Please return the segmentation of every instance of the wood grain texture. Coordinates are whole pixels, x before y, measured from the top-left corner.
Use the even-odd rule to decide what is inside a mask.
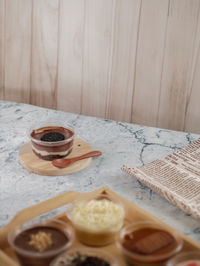
[[[83,114],[92,115],[100,117],[105,117],[106,102],[107,96],[107,92],[109,72],[109,64],[111,44],[112,20],[113,0],[86,0],[85,13],[85,23],[84,46],[84,60],[82,92],[82,107],[81,111]]]
[[[52,108],[56,108],[56,102],[57,74],[58,44],[58,29],[59,7],[59,0],[34,0],[33,3],[32,26],[32,39],[31,62],[31,103],[37,105]]]
[[[191,80],[189,88],[187,97],[185,113],[184,130],[187,131],[191,131],[195,133],[200,133],[200,125],[199,121],[200,113],[200,13],[199,13],[197,25],[197,30],[194,47],[193,56],[192,73],[190,78]]]
[[[151,1],[147,0],[142,1],[141,11],[139,32],[138,37],[138,46],[136,58],[136,64],[134,90],[132,110],[132,117],[131,121],[135,123],[156,126],[157,119],[157,115],[159,103],[159,97],[161,77],[165,40],[166,29],[168,12],[169,0],[153,0]]]
[[[186,131],[191,131],[195,133],[200,133],[200,125],[199,121],[200,117],[200,54],[198,54],[197,62],[195,70],[195,74],[190,93],[188,96],[188,106],[186,114],[185,128],[183,129]]]
[[[132,105],[133,89],[134,80],[135,64],[137,49],[137,41],[138,35],[141,4],[141,0],[120,0],[115,2],[115,6],[113,22],[112,42],[111,59],[110,69],[109,86],[109,91],[107,101],[106,117],[111,119],[125,121],[130,122],[131,120]]]
[[[200,113],[199,102],[199,77],[200,61],[199,57],[200,37],[200,0],[83,0],[0,0],[0,99],[10,100],[29,103],[54,109],[112,119],[177,130],[183,130],[200,133],[199,119]]]
[[[84,1],[80,0],[68,0],[70,1],[61,0],[60,3],[59,35],[59,45],[58,74],[57,104],[57,109],[71,112],[80,113],[81,111],[82,77],[83,66],[84,30]]]
[[[4,42],[5,24],[5,0],[0,0],[0,100],[4,99]]]
[[[190,83],[190,79],[192,64],[193,52],[199,9],[200,2],[197,0],[171,0],[170,2],[168,22],[167,29],[166,44],[162,78],[161,88],[157,126],[179,130],[183,130],[184,128],[185,111],[186,105],[187,93]]]
[[[5,29],[6,27],[5,36],[5,50],[4,48],[5,56],[4,74],[5,76],[5,99],[9,100],[25,102],[28,103],[29,101],[30,87],[30,58],[31,36],[31,0],[6,0],[5,11]]]
[[[0,261],[2,265],[7,266],[19,266],[19,263],[13,259],[15,258],[14,256],[12,257],[11,258],[10,254],[8,254],[4,253],[1,249],[0,251]]]

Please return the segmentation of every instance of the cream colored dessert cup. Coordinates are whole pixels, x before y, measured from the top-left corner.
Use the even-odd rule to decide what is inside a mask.
[[[120,201],[116,198],[110,196],[106,194],[101,194],[94,197],[84,197],[74,202],[72,208],[67,214],[68,217],[71,221],[76,231],[77,236],[80,242],[90,246],[102,246],[107,245],[115,241],[116,235],[119,232],[123,225],[125,215],[125,211],[124,207]]]
[[[103,232],[91,232],[79,229],[75,224],[74,226],[76,230],[77,238],[78,236],[79,241],[87,245],[92,246],[104,246],[109,244],[115,241],[116,235],[119,231],[119,230],[113,232],[109,231]]]

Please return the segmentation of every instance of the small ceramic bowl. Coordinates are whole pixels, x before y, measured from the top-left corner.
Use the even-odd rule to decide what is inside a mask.
[[[189,251],[191,252],[186,252],[178,255],[171,259],[167,262],[166,266],[200,266],[200,252],[198,251]]]
[[[51,261],[57,256],[67,250],[72,244],[74,240],[74,235],[72,227],[68,224],[56,219],[48,220],[48,224],[44,222],[28,226],[23,225],[14,229],[8,236],[8,241],[11,247],[14,249],[21,264],[25,266],[48,266]]]
[[[51,122],[44,122],[46,123],[39,124],[36,126],[31,127],[29,131],[29,136],[31,140],[32,148],[33,152],[40,158],[46,160],[51,160],[64,157],[68,155],[72,150],[73,146],[74,134],[75,136],[74,130],[70,127],[64,124]]]
[[[79,247],[81,248],[75,248],[68,251],[62,254],[55,259],[51,262],[50,266],[69,266],[74,265],[73,262],[73,260],[80,260],[86,258],[84,257],[88,257],[90,260],[94,260],[93,263],[95,264],[89,264],[91,265],[106,265],[106,263],[110,266],[119,266],[121,265],[114,256],[111,255],[111,254],[101,250],[93,248],[92,249],[88,248],[83,248]],[[100,263],[102,264],[97,264],[99,260],[104,261]]]
[[[182,247],[183,242],[179,235],[175,230],[167,229],[161,225],[150,221],[140,222],[130,224],[123,228],[120,233],[117,243],[118,248],[120,249],[126,260],[126,261],[132,265],[163,265],[163,262],[167,260],[180,251]]]
[[[67,213],[68,218],[70,219],[76,231],[78,239],[83,243],[90,246],[103,246],[111,243],[115,241],[116,235],[120,230],[123,225],[125,214],[125,209],[121,201],[116,198],[106,194],[101,194],[94,196],[86,196],[74,201],[71,208]]]

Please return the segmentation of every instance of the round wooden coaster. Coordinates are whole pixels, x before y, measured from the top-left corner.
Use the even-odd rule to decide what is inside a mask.
[[[60,169],[52,165],[51,161],[49,161],[43,160],[36,156],[32,151],[31,142],[28,142],[21,147],[19,151],[19,158],[20,162],[24,168],[36,174],[48,176],[58,176],[67,175],[72,173],[77,172],[87,167],[90,163],[92,159],[93,158],[89,158],[78,161],[71,165],[65,168]],[[86,153],[92,151],[91,146],[86,142],[80,139],[76,138],[74,140],[73,149],[71,153],[65,158],[68,158],[75,157]]]

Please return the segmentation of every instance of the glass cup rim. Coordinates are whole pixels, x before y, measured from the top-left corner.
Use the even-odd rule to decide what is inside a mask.
[[[88,201],[97,199],[98,197],[102,197],[106,199],[110,200],[119,205],[123,208],[124,213],[124,217],[123,220],[125,219],[126,215],[126,207],[124,203],[118,198],[112,195],[108,194],[98,193],[99,194],[91,195],[81,195],[79,198],[72,201],[70,208],[66,211],[66,215],[67,217],[71,222],[74,226],[76,229],[76,224],[73,219],[71,215],[70,214],[71,210],[72,210],[74,205],[78,202],[84,201]],[[93,232],[92,230],[88,230],[85,228],[83,228],[83,230],[89,232],[87,233],[95,233],[96,235],[109,232],[112,233],[118,232],[120,229],[113,229],[105,230],[105,229]],[[120,228],[123,226],[123,223],[121,227],[120,225]]]
[[[176,254],[182,249],[183,243],[183,239],[182,239],[177,231],[173,229],[169,228],[164,228],[166,227],[158,222],[150,221],[141,221],[139,222],[134,222],[129,224],[122,228],[118,237],[116,240],[116,243],[119,249],[120,248],[123,252],[123,253],[131,258],[136,260],[141,261],[144,263],[149,261],[150,260],[154,260],[158,261],[161,260],[165,260]],[[159,255],[148,255],[144,257],[143,255],[140,255],[132,252],[123,247],[123,245],[121,243],[122,240],[127,231],[133,228],[140,228],[140,226],[149,226],[158,228],[171,234],[175,239],[177,243],[177,245],[174,249],[167,253]],[[133,231],[135,230],[130,230]]]
[[[54,219],[52,218],[45,221],[42,221],[29,226],[28,225],[23,228],[24,224],[20,226],[15,227],[8,235],[8,242],[13,249],[20,254],[21,254],[28,257],[41,258],[45,258],[47,257],[56,255],[58,253],[63,252],[63,251],[71,246],[74,240],[74,234],[72,226],[68,223],[66,223],[58,219]],[[63,246],[54,250],[45,251],[41,253],[40,253],[36,251],[29,251],[19,247],[15,245],[14,241],[17,235],[18,235],[22,232],[28,229],[34,228],[38,226],[43,227],[47,226],[56,228],[56,226],[47,223],[50,222],[54,222],[59,224],[66,227],[64,228],[66,229],[57,229],[61,231],[66,235],[64,236],[68,236],[69,241]]]
[[[198,258],[197,259],[199,259],[200,261],[200,253],[197,251],[188,251],[177,255],[169,260],[168,261],[166,264],[166,266],[172,266],[177,265],[174,263],[185,262],[181,259],[189,260],[193,260],[196,259],[195,257],[194,259],[194,256]]]
[[[73,140],[75,135],[75,132],[74,127],[69,124],[60,122],[49,121],[45,121],[37,124],[32,125],[28,130],[28,136],[31,141],[36,143],[37,144],[48,146],[55,145],[60,145],[65,144]],[[73,134],[71,137],[60,141],[52,142],[48,142],[40,140],[38,140],[31,136],[31,132],[32,134],[33,130],[37,130],[39,129],[51,127],[51,126],[57,128],[61,127],[68,130],[72,132]]]
[[[90,194],[92,195],[85,193],[85,195],[81,195],[76,199],[72,201],[72,204],[75,204],[76,202],[85,201],[89,201],[95,199],[93,200],[100,198],[101,201],[101,198],[110,200],[121,205],[121,206],[125,207],[125,204],[116,196],[111,195],[106,192],[107,193],[102,192],[102,193],[100,192],[96,194]]]
[[[55,266],[55,264],[63,255],[74,254],[78,253],[79,252],[83,254],[83,253],[91,255],[97,255],[97,257],[102,258],[106,260],[108,260],[109,263],[111,263],[111,266],[119,266],[119,263],[118,263],[116,258],[111,254],[104,250],[101,250],[97,248],[81,247],[76,247],[72,248],[66,252],[64,252],[56,257],[57,258],[53,259],[49,266]]]

